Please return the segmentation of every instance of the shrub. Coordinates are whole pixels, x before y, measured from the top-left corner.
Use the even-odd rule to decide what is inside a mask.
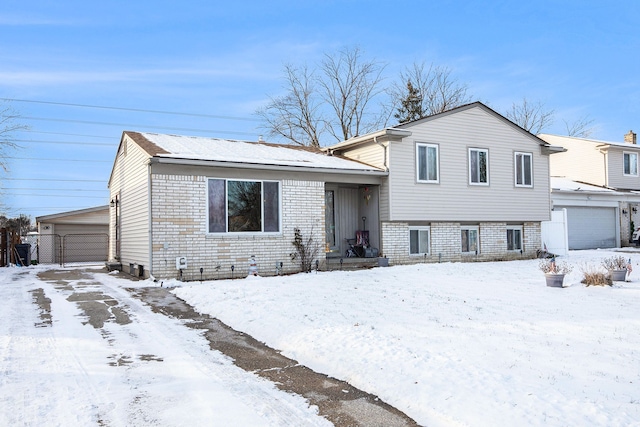
[[[622,270],[626,269],[627,261],[623,256],[617,255],[619,256],[612,256],[608,258],[602,259],[602,265],[605,269],[610,270]]]
[[[554,257],[550,258],[546,258],[539,261],[539,267],[542,272],[546,274],[548,273],[557,274],[567,274],[572,271],[572,267],[566,261],[557,262]]]
[[[313,231],[310,232],[309,237],[305,240],[300,229],[296,227],[294,230],[294,239],[292,243],[296,250],[296,251],[290,254],[292,262],[296,260],[300,263],[301,271],[306,272],[310,272],[312,268],[312,263],[319,251],[319,244],[314,240]]]
[[[581,282],[587,286],[612,286],[613,283],[609,272],[604,272],[600,269],[591,265],[586,265],[586,264],[580,267],[583,274],[583,278]]]

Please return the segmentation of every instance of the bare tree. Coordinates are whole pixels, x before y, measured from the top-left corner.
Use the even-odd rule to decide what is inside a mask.
[[[323,129],[325,120],[319,107],[319,99],[314,87],[315,79],[313,73],[309,71],[307,67],[296,68],[292,65],[284,65],[285,85],[288,93],[282,97],[272,98],[267,106],[258,110],[257,114],[264,120],[264,127],[268,132],[270,136],[279,136],[289,140],[295,144],[320,147],[320,134]]]
[[[385,65],[373,60],[363,60],[361,51],[357,48],[347,48],[335,54],[326,54],[314,72],[305,67],[297,68],[291,65],[285,66],[285,95],[271,99],[265,107],[256,112],[264,121],[263,127],[270,136],[280,136],[298,145],[321,146],[321,140],[325,134],[331,135],[337,142],[374,130],[384,122],[379,109],[374,109],[371,104],[372,100],[381,93],[382,72]]]
[[[379,114],[370,111],[369,106],[370,101],[381,92],[382,72],[386,66],[373,60],[363,61],[361,51],[357,48],[352,49],[345,49],[334,55],[326,54],[321,64],[322,77],[318,83],[323,88],[322,97],[330,106],[337,120],[327,123],[327,130],[339,141],[345,140],[376,129],[381,125]]]
[[[423,63],[414,63],[411,67],[407,67],[400,75],[400,82],[392,85],[388,90],[395,113],[394,117],[401,122],[416,120],[423,117],[443,112],[470,102],[471,98],[467,92],[468,88],[466,84],[461,83],[451,76],[451,71],[448,67],[436,66],[431,63],[428,67]]]
[[[528,101],[525,97],[520,104],[513,103],[510,109],[506,111],[504,115],[510,120],[534,135],[539,133],[544,129],[552,124],[555,112],[554,110],[548,110],[542,102],[533,103]]]
[[[17,131],[29,129],[27,126],[17,123],[17,119],[21,116],[13,109],[7,101],[0,103],[0,167],[6,171],[9,169],[6,160],[7,152],[8,150],[18,148],[18,145],[13,140],[13,133]]]
[[[586,138],[590,137],[593,133],[594,129],[592,125],[594,120],[586,116],[584,116],[571,123],[570,123],[563,119],[565,125],[568,136],[582,138]]]

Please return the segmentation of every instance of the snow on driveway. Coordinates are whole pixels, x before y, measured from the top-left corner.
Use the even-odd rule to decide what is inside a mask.
[[[317,415],[304,399],[278,390],[272,384],[234,366],[231,361],[219,353],[211,351],[205,339],[176,320],[154,313],[123,289],[132,282],[96,272],[72,281],[64,280],[42,281],[36,275],[45,271],[44,267],[0,268],[0,426],[191,426],[200,425],[223,426],[329,426],[329,422]],[[90,322],[82,307],[90,308],[83,294],[96,298],[115,316]]]

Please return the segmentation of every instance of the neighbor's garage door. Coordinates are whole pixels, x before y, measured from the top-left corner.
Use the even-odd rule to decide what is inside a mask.
[[[569,250],[580,249],[608,248],[617,247],[616,209],[605,207],[566,207],[567,211],[568,233]],[[563,208],[558,206],[553,208],[556,210]]]

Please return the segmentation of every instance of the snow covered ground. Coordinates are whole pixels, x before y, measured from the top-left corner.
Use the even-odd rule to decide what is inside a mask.
[[[350,272],[311,273],[292,276],[197,283],[176,288],[177,295],[233,327],[242,330],[313,369],[344,380],[378,396],[426,426],[639,426],[640,418],[640,252],[623,254],[635,267],[631,283],[618,282],[612,287],[586,287],[580,283],[584,265],[598,266],[603,258],[621,253],[609,251],[575,251],[565,258],[575,269],[565,278],[565,289],[547,287],[536,260],[489,263],[450,263],[392,267]]]
[[[629,283],[618,282],[612,287],[586,287],[580,283],[582,265],[596,265],[616,251],[573,251],[565,258],[575,269],[566,277],[564,289],[546,287],[536,260],[489,263],[450,263],[392,267],[350,272],[325,272],[287,276],[185,283],[167,282],[163,285],[179,285],[173,292],[205,312],[273,347],[313,369],[344,380],[378,396],[426,426],[640,426],[640,252],[625,253],[635,266]],[[241,426],[328,425],[302,399],[279,391],[267,382],[234,367],[228,359],[210,350],[199,334],[129,298],[125,288],[133,284],[112,274],[93,272],[88,289],[99,289],[117,299],[134,321],[126,326],[107,322],[101,330],[82,323],[82,313],[74,302],[67,300],[70,292],[35,277],[44,267],[0,268],[0,425],[60,425],[159,426],[192,425]],[[33,327],[42,321],[31,290],[41,289],[51,301],[52,326]],[[150,280],[136,286],[158,286]]]

